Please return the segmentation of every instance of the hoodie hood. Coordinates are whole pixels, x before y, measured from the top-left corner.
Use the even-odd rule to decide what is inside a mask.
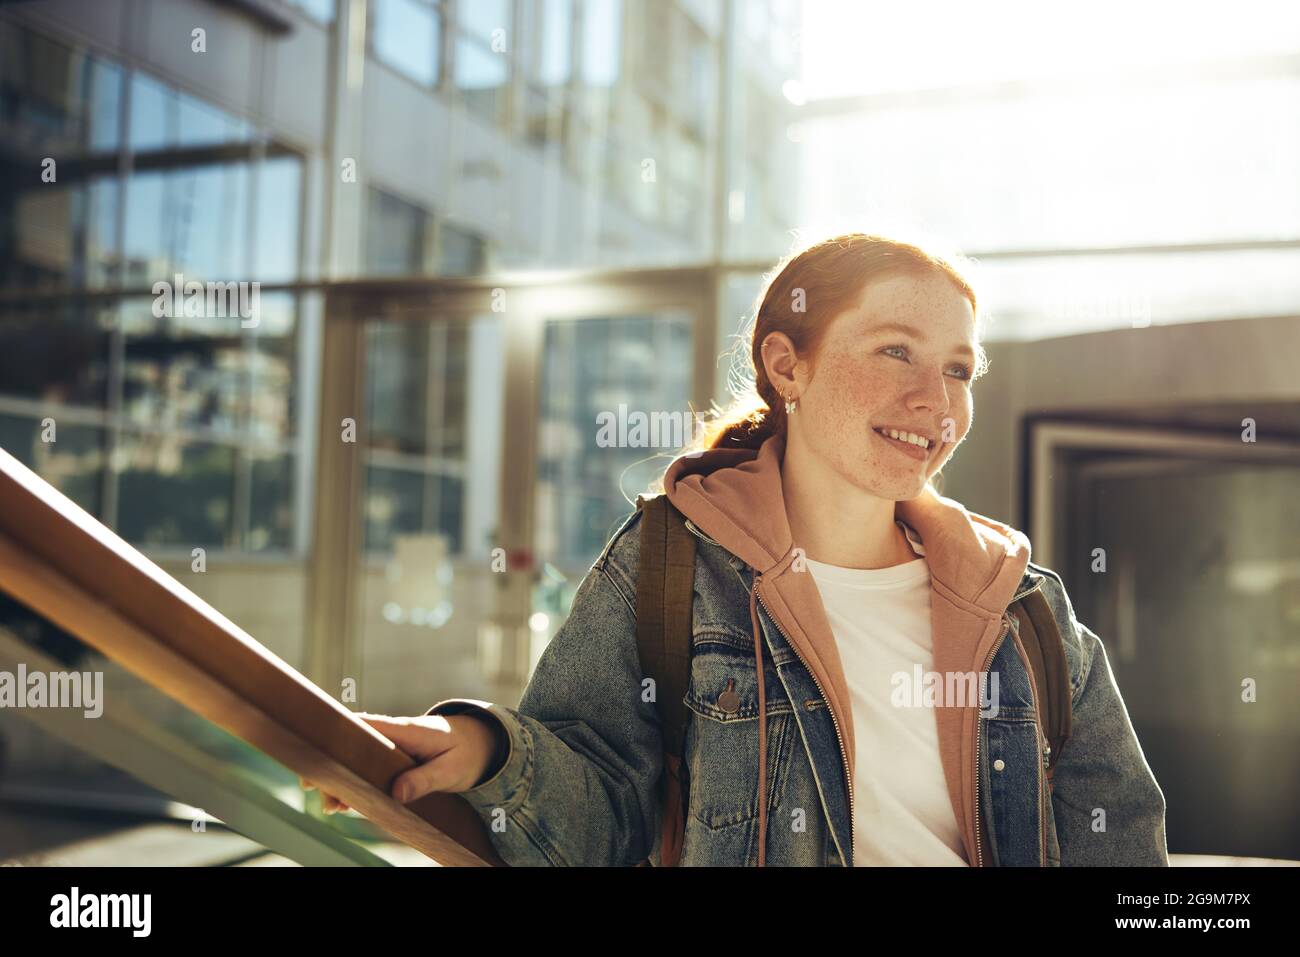
[[[760,629],[754,600],[758,597],[809,668],[826,698],[841,737],[852,812],[854,740],[850,698],[840,655],[813,576],[790,571],[796,553],[783,498],[781,470],[785,447],[785,435],[770,436],[759,449],[714,449],[677,457],[664,473],[664,488],[669,501],[702,531],[755,570],[758,577],[750,601],[757,650]],[[894,515],[921,541],[931,576],[931,615],[934,672],[981,672],[1001,632],[1003,617],[1025,572],[1030,556],[1030,544],[1023,532],[971,511],[927,486],[915,499],[897,501]],[[977,701],[965,707],[935,708],[943,771],[971,865],[983,857],[976,842],[975,753],[979,706]],[[766,807],[765,791],[759,805],[761,816]],[[760,768],[760,781],[765,790],[765,769]],[[764,736],[766,720],[760,722],[760,735]],[[760,761],[767,749],[760,743]],[[765,818],[759,825],[765,839]]]

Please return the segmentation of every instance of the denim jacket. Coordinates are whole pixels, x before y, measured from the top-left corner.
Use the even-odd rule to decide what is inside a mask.
[[[1031,561],[1024,533],[970,511],[927,486],[921,497],[896,503],[896,516],[923,544],[930,569],[934,672],[996,675],[997,705],[935,706],[943,768],[968,863],[974,866],[1167,865],[1164,798],[1137,740],[1100,638],[1076,618],[1059,575]],[[697,537],[687,728],[683,756],[687,795],[680,865],[737,866],[769,865],[846,866],[853,864],[853,726],[846,680],[813,576],[802,570],[785,513],[779,478],[784,438],[774,435],[758,450],[715,450],[676,458],[664,476],[665,491]],[[487,713],[499,720],[509,737],[509,755],[496,775],[461,795],[481,814],[500,857],[511,865],[635,865],[648,858],[659,864],[663,743],[656,705],[644,698],[635,627],[640,511],[627,515],[578,587],[569,616],[546,648],[517,708],[462,697],[440,701],[428,714]],[[1038,721],[1031,670],[1009,605],[1034,589],[1042,589],[1063,636],[1073,704],[1072,732],[1048,781],[1046,740]],[[759,748],[765,752],[766,776],[759,780]],[[766,720],[759,721],[760,673]]]

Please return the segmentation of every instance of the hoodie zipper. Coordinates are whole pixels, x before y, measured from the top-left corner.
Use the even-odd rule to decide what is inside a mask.
[[[850,849],[848,866],[853,867],[854,845],[854,826],[853,783],[841,732],[834,709],[829,706],[829,701],[815,673],[807,664],[796,644],[784,630],[777,619],[771,612],[758,589],[762,576],[755,579],[753,586],[758,602],[768,614],[770,619],[799,659],[805,670],[810,676],[822,697],[827,703],[836,735],[848,787],[850,826]],[[760,660],[759,667],[763,666]],[[759,716],[762,721],[764,716]]]
[[[980,759],[985,719],[977,714],[977,733],[976,737],[974,794],[975,798],[974,826],[976,858],[976,867],[982,867],[982,851],[980,826],[981,810],[979,795]],[[990,664],[1011,628],[1011,617],[1004,611],[1002,618],[1002,628],[996,641],[985,660],[982,671],[986,673]],[[1033,586],[1015,595],[1008,605],[1012,604],[1041,587],[1045,579],[1040,578]],[[1036,693],[1030,673],[1031,693],[1035,695],[1035,709],[1037,708]],[[1041,773],[1041,759],[1039,765],[1040,782],[1038,787],[1042,788]],[[1040,850],[1043,846],[1041,832],[1040,834]],[[1035,724],[1037,730],[1038,724],[1036,716]]]

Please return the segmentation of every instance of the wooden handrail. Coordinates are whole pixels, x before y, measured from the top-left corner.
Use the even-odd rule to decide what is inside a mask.
[[[389,833],[442,864],[466,866],[503,865],[477,812],[460,795],[436,792],[403,806],[388,794],[393,779],[416,764],[411,757],[5,451],[0,448],[0,589],[182,704],[258,748],[342,800]]]

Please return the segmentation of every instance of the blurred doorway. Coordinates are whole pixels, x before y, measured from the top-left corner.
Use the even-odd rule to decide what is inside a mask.
[[[1100,636],[1146,757],[1167,799],[1167,840],[1171,853],[1300,858],[1300,820],[1295,813],[1300,772],[1300,582],[1300,444],[1275,440],[1245,441],[1234,433],[1039,422],[1030,425],[1034,560],[1060,571],[1080,622]]]

